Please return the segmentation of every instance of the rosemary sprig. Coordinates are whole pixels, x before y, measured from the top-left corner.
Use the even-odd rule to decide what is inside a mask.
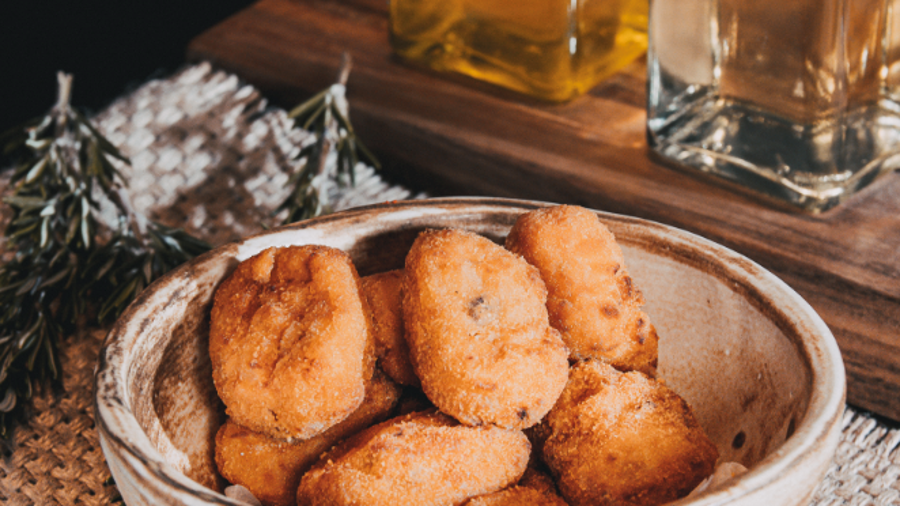
[[[325,189],[327,181],[332,180],[341,186],[356,185],[356,167],[361,157],[376,169],[380,168],[379,162],[357,137],[349,119],[349,107],[346,97],[346,84],[352,64],[348,53],[344,53],[337,82],[291,110],[288,115],[293,119],[295,126],[311,132],[315,140],[302,148],[296,158],[302,162],[298,171],[291,175],[287,184],[293,186],[290,196],[273,212],[288,211],[285,224],[331,212],[332,207]],[[336,151],[333,163],[329,156],[332,150]]]
[[[4,199],[14,213],[4,233],[13,258],[0,268],[0,436],[6,435],[9,418],[20,412],[21,399],[29,399],[36,385],[60,377],[57,350],[60,339],[74,331],[78,325],[106,323],[118,316],[143,287],[173,267],[210,248],[183,232],[151,222],[132,209],[125,188],[125,180],[111,159],[129,162],[84,116],[69,105],[72,76],[59,73],[59,100],[46,116],[24,127],[24,135],[4,134],[4,152],[26,149],[29,154],[11,175],[12,194]],[[110,225],[97,218],[102,203],[111,204],[118,214],[117,222]]]

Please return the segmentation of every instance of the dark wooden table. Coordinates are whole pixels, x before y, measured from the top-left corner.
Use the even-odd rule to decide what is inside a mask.
[[[848,372],[848,402],[900,421],[900,174],[891,174],[838,208],[814,217],[764,203],[715,181],[663,165],[650,156],[645,137],[645,63],[636,62],[586,95],[562,106],[537,103],[480,84],[418,70],[400,62],[389,52],[387,0],[262,0],[192,40],[187,54],[190,60],[208,60],[243,77],[286,107],[296,103],[335,81],[343,50],[351,53],[354,64],[348,87],[352,118],[361,138],[386,162],[386,171],[411,186],[426,186],[432,193],[497,195],[569,203],[651,219],[687,229],[747,255],[785,280],[818,311],[838,339]]]

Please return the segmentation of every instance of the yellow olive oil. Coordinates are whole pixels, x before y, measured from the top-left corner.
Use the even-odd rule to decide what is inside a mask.
[[[405,59],[441,71],[456,72],[549,101],[566,101],[586,91],[642,54],[647,48],[647,0],[401,0],[391,0],[391,41],[395,52]]]

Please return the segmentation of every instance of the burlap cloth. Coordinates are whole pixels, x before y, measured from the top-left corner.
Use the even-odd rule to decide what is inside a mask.
[[[165,223],[186,228],[216,245],[260,230],[260,223],[275,223],[268,212],[285,198],[284,182],[304,133],[292,129],[284,111],[268,107],[258,91],[235,77],[202,64],[187,68],[170,78],[151,81],[114,103],[94,119],[99,129],[133,161],[127,172],[135,206]],[[110,504],[118,498],[115,487],[104,483],[109,475],[94,426],[92,408],[92,375],[103,331],[95,331],[68,338],[61,346],[62,390],[38,393],[26,425],[18,426],[2,448],[0,464],[0,503],[11,505],[46,504]],[[900,505],[900,429],[849,407],[845,411],[843,436],[831,469],[817,491],[813,505]],[[330,188],[339,209],[383,201],[413,198],[410,191],[384,181],[368,168],[353,189]]]

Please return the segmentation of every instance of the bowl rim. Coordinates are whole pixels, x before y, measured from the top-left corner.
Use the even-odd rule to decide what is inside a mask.
[[[821,437],[832,431],[842,416],[846,392],[845,371],[838,346],[829,328],[811,306],[781,279],[755,262],[729,248],[682,229],[640,218],[591,209],[611,228],[627,229],[641,234],[624,239],[624,243],[646,249],[653,247],[634,239],[658,237],[674,242],[681,252],[693,250],[701,261],[726,273],[742,274],[740,286],[752,293],[745,295],[750,302],[761,294],[760,287],[766,285],[783,304],[772,308],[785,321],[802,323],[794,327],[801,342],[794,343],[810,368],[810,398],[805,414],[796,425],[793,434],[737,480],[722,487],[671,503],[675,505],[714,505],[745,496],[763,488],[800,462]],[[188,478],[161,458],[123,399],[128,397],[123,383],[112,367],[117,361],[108,357],[118,342],[128,337],[127,322],[133,318],[141,305],[172,280],[230,250],[253,246],[269,237],[291,231],[319,227],[331,222],[350,220],[364,215],[413,211],[431,208],[453,208],[450,213],[459,208],[518,208],[524,211],[559,204],[545,201],[486,197],[444,197],[438,198],[383,202],[354,208],[263,231],[217,247],[174,269],[147,287],[129,306],[109,331],[101,346],[94,376],[94,412],[99,435],[126,453],[125,458],[138,464],[177,493],[188,493],[211,504],[237,505],[241,504]],[[671,256],[682,263],[691,263],[686,258]],[[136,439],[126,434],[135,430],[140,434]],[[104,453],[112,450],[102,444]]]

